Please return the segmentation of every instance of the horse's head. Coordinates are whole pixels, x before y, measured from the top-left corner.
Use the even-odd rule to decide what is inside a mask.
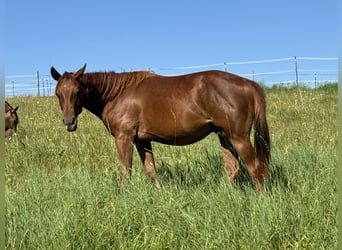
[[[17,124],[19,123],[19,119],[17,114],[18,106],[14,108],[7,102],[5,100],[5,136],[7,137],[11,137],[11,136],[16,134],[17,128]]]
[[[67,128],[69,132],[77,130],[77,119],[78,115],[82,112],[83,103],[84,99],[84,91],[82,85],[81,78],[85,71],[86,65],[85,65],[75,73],[66,72],[62,75],[53,67],[51,67],[51,75],[57,82],[55,93],[58,98],[61,109],[63,113],[63,123]]]

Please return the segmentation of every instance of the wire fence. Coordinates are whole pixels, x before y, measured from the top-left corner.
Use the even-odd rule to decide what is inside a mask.
[[[338,58],[332,57],[298,57],[279,58],[266,60],[228,62],[202,65],[167,67],[155,67],[148,68],[158,74],[170,76],[190,73],[198,71],[209,70],[215,69],[230,72],[250,79],[260,83],[269,88],[275,84],[287,87],[292,86],[306,86],[311,88],[315,88],[328,83],[338,83]],[[29,75],[5,75],[5,97],[24,96],[49,96],[54,94],[56,83],[50,75],[41,75],[38,70],[35,74]]]

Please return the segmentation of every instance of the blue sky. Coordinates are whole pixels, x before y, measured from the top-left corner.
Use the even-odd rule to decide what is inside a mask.
[[[218,0],[187,0],[160,1],[155,0],[137,1],[130,0],[120,1],[107,0],[89,1],[58,1],[36,0],[25,1],[7,0],[5,8],[5,75],[34,74],[37,70],[42,74],[49,74],[50,67],[54,66],[62,72],[76,70],[87,62],[87,71],[107,70],[126,71],[147,68],[155,69],[159,73],[170,73],[159,69],[180,66],[205,65],[225,62],[248,61],[298,56],[311,57],[338,57],[338,15],[337,0],[324,1],[316,0],[285,0],[281,1],[267,0],[242,0],[238,1]]]

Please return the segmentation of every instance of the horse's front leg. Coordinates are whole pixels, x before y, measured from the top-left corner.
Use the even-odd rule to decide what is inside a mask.
[[[132,161],[133,145],[133,141],[132,136],[129,136],[125,134],[121,134],[117,136],[116,135],[115,142],[117,148],[118,156],[121,164],[120,167],[120,180],[121,184],[123,184],[127,178],[131,176],[132,170]]]
[[[137,140],[136,145],[137,150],[140,156],[142,162],[144,166],[145,172],[148,176],[155,187],[160,188],[160,186],[159,182],[157,178],[155,166],[154,159],[152,151],[151,141],[141,140]]]

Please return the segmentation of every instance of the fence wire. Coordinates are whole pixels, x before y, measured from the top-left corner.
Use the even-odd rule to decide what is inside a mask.
[[[159,74],[168,76],[185,74],[198,71],[215,69],[230,72],[256,81],[268,87],[278,84],[288,86],[295,84],[304,85],[310,87],[316,87],[327,83],[338,82],[338,57],[294,57],[279,58],[263,60],[245,61],[215,63],[211,64],[186,66],[164,67],[150,67],[149,69]],[[38,70],[36,74],[28,75],[5,75],[5,97],[33,95],[31,96],[42,95],[53,95],[56,82],[52,79],[50,75],[41,75]]]

